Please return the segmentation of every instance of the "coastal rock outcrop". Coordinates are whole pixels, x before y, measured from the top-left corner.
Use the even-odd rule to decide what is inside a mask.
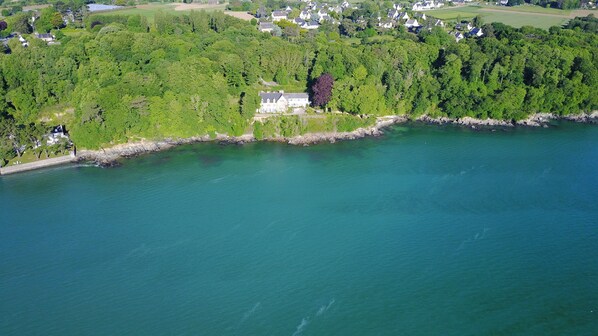
[[[280,141],[286,142],[293,145],[307,145],[324,142],[329,142],[333,143],[339,140],[352,140],[366,137],[367,136],[379,136],[383,134],[382,129],[391,125],[408,121],[407,117],[401,116],[388,116],[386,117],[380,117],[374,126],[366,128],[359,128],[353,131],[349,132],[314,133],[311,133],[294,137],[277,139]]]
[[[77,161],[91,161],[104,166],[111,166],[116,164],[119,158],[136,156],[142,154],[165,150],[178,145],[200,142],[219,141],[229,143],[244,143],[256,140],[251,134],[242,135],[237,137],[218,134],[213,139],[209,136],[193,137],[181,139],[167,139],[151,141],[147,140],[117,145],[109,148],[103,148],[99,150],[81,150],[77,152]]]

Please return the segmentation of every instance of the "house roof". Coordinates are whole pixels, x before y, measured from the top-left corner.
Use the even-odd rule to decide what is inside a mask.
[[[270,22],[260,22],[259,24],[259,28],[262,29],[270,29],[274,28],[274,24]]]
[[[307,93],[291,93],[271,92],[260,92],[259,94],[261,98],[261,102],[265,104],[268,100],[271,102],[276,102],[284,96],[284,98],[288,100],[293,99],[308,99],[309,97]]]
[[[268,99],[270,102],[274,101],[274,102],[279,100],[282,96],[283,94],[279,92],[260,92],[259,94],[261,98],[262,103],[266,103]]]
[[[53,39],[54,38],[52,34],[46,33],[42,34],[37,34],[36,37],[40,39],[47,38]]]
[[[308,99],[309,97],[307,93],[284,93],[285,98],[290,99]]]
[[[287,16],[287,12],[279,10],[272,12],[272,16],[276,16],[285,17]]]
[[[474,35],[480,34],[482,33],[482,29],[480,28],[476,28],[478,27],[474,28],[473,28],[470,33]]]
[[[50,133],[53,134],[61,133],[65,133],[65,130],[63,125],[58,125],[53,127]]]

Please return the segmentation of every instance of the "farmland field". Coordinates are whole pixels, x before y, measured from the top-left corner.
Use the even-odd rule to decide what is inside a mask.
[[[562,25],[575,16],[584,16],[588,14],[588,11],[572,11],[544,8],[537,6],[523,6],[511,7],[489,6],[477,6],[466,6],[447,8],[436,10],[426,11],[427,15],[446,20],[456,20],[459,16],[462,19],[470,19],[478,15],[482,16],[484,22],[488,23],[495,22],[499,22],[516,27],[526,26],[531,26],[546,29],[552,26],[558,26]]]
[[[134,7],[129,7],[122,9],[107,11],[97,12],[91,15],[101,14],[120,15],[134,15],[138,14],[147,17],[150,22],[153,21],[155,14],[160,11],[167,12],[173,14],[180,13],[191,10],[199,10],[212,11],[216,10],[223,11],[227,5],[223,4],[216,5],[198,4],[172,3],[165,4],[159,3],[153,3],[155,4],[138,5]]]

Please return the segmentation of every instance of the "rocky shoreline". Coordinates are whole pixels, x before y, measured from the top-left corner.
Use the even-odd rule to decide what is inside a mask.
[[[112,166],[117,164],[118,159],[137,156],[142,154],[166,150],[175,146],[179,145],[203,142],[216,142],[234,144],[241,144],[258,141],[252,134],[245,134],[241,136],[230,136],[221,134],[217,134],[215,138],[207,136],[185,138],[181,139],[145,140],[137,142],[122,144],[107,148],[103,148],[99,150],[80,150],[77,154],[77,162],[93,162],[102,166]],[[339,140],[351,140],[361,138],[368,136],[379,136],[383,134],[382,129],[394,124],[406,122],[408,118],[401,116],[387,116],[385,117],[380,117],[374,126],[366,128],[359,128],[353,131],[349,132],[311,133],[287,138],[285,137],[279,137],[263,139],[262,141],[266,141],[286,143],[293,145],[307,145],[325,142],[329,142],[333,143]]]
[[[482,120],[469,117],[454,119],[443,117],[436,118],[425,115],[413,120],[405,116],[387,116],[378,118],[376,125],[366,128],[360,128],[350,132],[311,133],[287,138],[283,137],[267,138],[262,141],[271,141],[305,146],[317,143],[359,139],[369,136],[379,136],[383,134],[383,129],[392,125],[412,121],[438,125],[451,124],[474,128],[489,128],[522,126],[529,127],[546,127],[553,120],[567,120],[577,122],[598,124],[598,110],[591,113],[568,116],[563,117],[548,113],[535,114],[526,119],[518,122],[489,119]],[[207,136],[178,139],[166,139],[153,141],[147,140],[131,143],[117,145],[112,147],[98,150],[82,150],[77,153],[77,162],[91,161],[103,166],[111,166],[117,164],[117,159],[136,156],[147,153],[165,150],[178,145],[202,142],[217,142],[235,144],[240,144],[258,141],[252,134],[246,134],[238,137],[219,134],[214,138]]]
[[[425,115],[418,117],[415,121],[431,124],[441,125],[444,124],[454,124],[473,128],[482,127],[486,128],[507,127],[523,126],[532,127],[547,127],[550,122],[554,120],[565,120],[582,123],[587,123],[598,124],[598,111],[594,111],[591,113],[583,113],[578,115],[560,116],[550,113],[540,113],[534,114],[525,119],[517,121],[510,121],[491,119],[478,119],[470,117],[465,117],[456,119],[445,117],[432,117]]]

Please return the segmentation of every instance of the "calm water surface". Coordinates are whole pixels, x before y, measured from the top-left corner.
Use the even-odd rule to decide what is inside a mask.
[[[482,132],[453,128],[398,126],[381,138],[305,147],[261,143],[238,146],[200,144],[124,161],[121,167],[104,169],[90,166],[69,166],[0,178],[0,335],[529,335],[598,335],[598,126],[559,124],[552,128]]]

